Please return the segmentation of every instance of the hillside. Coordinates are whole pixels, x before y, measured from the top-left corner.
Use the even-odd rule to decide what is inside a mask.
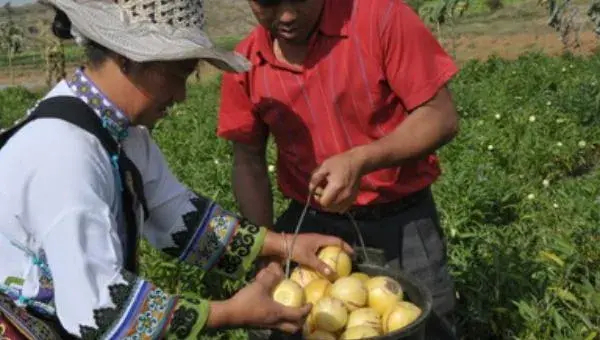
[[[233,36],[239,36],[245,34],[253,26],[255,22],[254,18],[251,14],[247,1],[235,0],[209,0],[205,2],[207,19],[206,26],[206,30],[212,37]],[[35,25],[42,21],[49,23],[53,17],[53,11],[46,6],[38,3],[12,7],[15,21],[26,27]],[[6,10],[0,7],[0,23],[6,21]]]

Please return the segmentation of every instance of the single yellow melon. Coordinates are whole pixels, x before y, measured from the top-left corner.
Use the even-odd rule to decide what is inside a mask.
[[[350,257],[341,247],[335,246],[327,246],[319,251],[318,255],[319,259],[329,266],[337,275],[337,277],[343,277],[347,276],[351,273],[352,267],[352,262]]]
[[[355,277],[361,280],[362,283],[363,281],[363,284],[367,284],[366,283],[370,278],[367,274],[360,272],[355,272],[349,275],[352,277]]]
[[[312,310],[314,323],[317,329],[324,330],[331,333],[334,333],[342,329],[346,324],[348,316],[348,312],[343,302],[337,299],[330,297],[322,297],[314,306]]]
[[[322,330],[318,329],[314,331],[306,335],[305,334],[305,339],[310,340],[337,340],[336,336],[333,334],[329,332]]]
[[[357,309],[350,313],[348,319],[346,326],[348,328],[364,325],[374,329],[380,332],[382,331],[381,316],[375,309],[368,307]]]
[[[382,317],[382,324],[383,332],[387,334],[404,328],[412,323],[420,316],[422,312],[420,308],[414,304],[410,302],[406,301],[401,301],[387,310]]]
[[[347,276],[348,277],[342,277],[336,280],[331,287],[329,294],[330,296],[340,300],[344,303],[347,309],[351,312],[359,308],[363,307],[367,304],[368,292],[364,284],[363,284],[359,278]]]
[[[319,279],[312,280],[304,289],[306,301],[308,303],[314,304],[323,297],[328,295],[331,287],[331,282],[324,278],[317,278]]]
[[[365,325],[361,326],[356,326],[347,328],[341,335],[340,340],[349,340],[362,339],[380,336],[381,333],[375,329]]]
[[[393,306],[394,306],[403,299],[403,291],[401,285],[395,280],[386,276],[376,276],[367,281],[366,285],[368,292],[368,306],[376,310],[381,316],[388,309]]]
[[[281,281],[275,288],[272,295],[274,300],[283,305],[290,307],[301,307],[305,302],[305,298],[303,289],[300,285],[293,281],[288,279]]]
[[[303,288],[307,286],[310,282],[316,279],[322,277],[318,273],[310,269],[303,266],[297,266],[292,272],[289,278],[299,284]]]
[[[314,315],[311,311],[308,315],[303,325],[302,332],[305,338],[307,336],[316,330],[316,328],[314,322]]]

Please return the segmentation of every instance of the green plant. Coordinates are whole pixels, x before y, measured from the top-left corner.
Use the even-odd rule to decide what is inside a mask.
[[[539,54],[525,54],[513,62],[494,57],[489,60],[468,62],[451,84],[461,118],[461,131],[457,138],[440,151],[443,175],[433,187],[448,244],[450,264],[460,298],[458,308],[464,339],[597,339],[600,332],[600,230],[598,226],[600,215],[600,112],[598,97],[600,93],[600,55],[585,58],[566,55],[556,59]],[[188,101],[173,108],[171,114],[154,129],[153,133],[174,173],[186,184],[235,211],[236,207],[231,188],[231,149],[228,143],[215,137],[220,77],[211,82],[190,87]],[[143,274],[172,291],[190,291],[214,298],[226,298],[245,282],[223,280],[211,274],[203,276],[195,269],[167,259],[144,243],[142,250]],[[7,126],[41,95],[21,89],[0,90],[0,126]],[[237,329],[210,333],[204,339],[246,339],[246,332]],[[276,190],[276,212],[281,213],[287,202]],[[274,165],[276,153],[270,145],[268,163]]]
[[[15,55],[20,52],[23,44],[23,32],[21,28],[17,26],[12,17],[13,12],[9,1],[3,7],[7,14],[7,21],[0,26],[0,48],[6,53],[8,60],[8,65],[10,73],[11,84],[14,84],[14,72],[12,62]]]

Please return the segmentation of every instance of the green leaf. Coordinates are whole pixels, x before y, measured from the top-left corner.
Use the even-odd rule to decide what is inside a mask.
[[[553,253],[548,251],[540,251],[539,254],[542,258],[549,260],[555,263],[561,267],[565,266],[564,265],[564,262],[560,257]]]

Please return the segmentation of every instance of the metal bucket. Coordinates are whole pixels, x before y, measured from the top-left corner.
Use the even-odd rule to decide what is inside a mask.
[[[387,276],[396,280],[401,286],[403,290],[403,300],[411,302],[421,309],[421,314],[414,322],[399,330],[376,337],[362,338],[366,340],[393,340],[400,339],[413,340],[456,339],[440,318],[432,310],[433,302],[431,292],[415,278],[404,272],[387,267],[385,257],[382,250],[366,247],[357,224],[353,217],[347,214],[357,234],[360,244],[355,250],[352,261],[353,265],[352,272],[363,272],[371,277],[378,276]],[[304,339],[300,332],[293,335],[285,335],[280,332],[262,331],[250,332],[250,339],[289,340],[297,340]],[[298,223],[297,230],[300,226],[308,205],[307,204]]]
[[[421,309],[422,313],[413,323],[400,330],[387,334],[375,337],[365,338],[371,340],[396,340],[394,339],[421,340],[426,339],[426,332],[432,311],[432,297],[431,292],[427,289],[414,278],[404,272],[384,267],[385,260],[381,251],[377,249],[366,248],[356,249],[357,256],[353,262],[353,272],[359,271],[371,276],[387,276],[392,278],[399,282],[404,292],[404,300],[411,302]],[[365,263],[365,257],[360,255],[367,253],[369,261]]]
[[[413,323],[402,329],[394,332],[376,337],[364,338],[366,340],[393,340],[400,339],[413,340],[436,339],[446,339],[445,337],[431,336],[432,323],[430,321],[432,314],[432,295],[426,288],[415,279],[408,274],[388,268],[384,267],[385,260],[382,252],[378,249],[364,248],[360,247],[356,249],[352,272],[363,272],[371,277],[381,275],[388,276],[399,282],[402,287],[404,294],[404,299],[413,303],[421,309],[422,313]],[[284,334],[280,332],[264,331],[255,330],[250,332],[250,340],[300,340],[304,339],[301,332],[292,335]],[[368,263],[364,258],[368,256]]]

